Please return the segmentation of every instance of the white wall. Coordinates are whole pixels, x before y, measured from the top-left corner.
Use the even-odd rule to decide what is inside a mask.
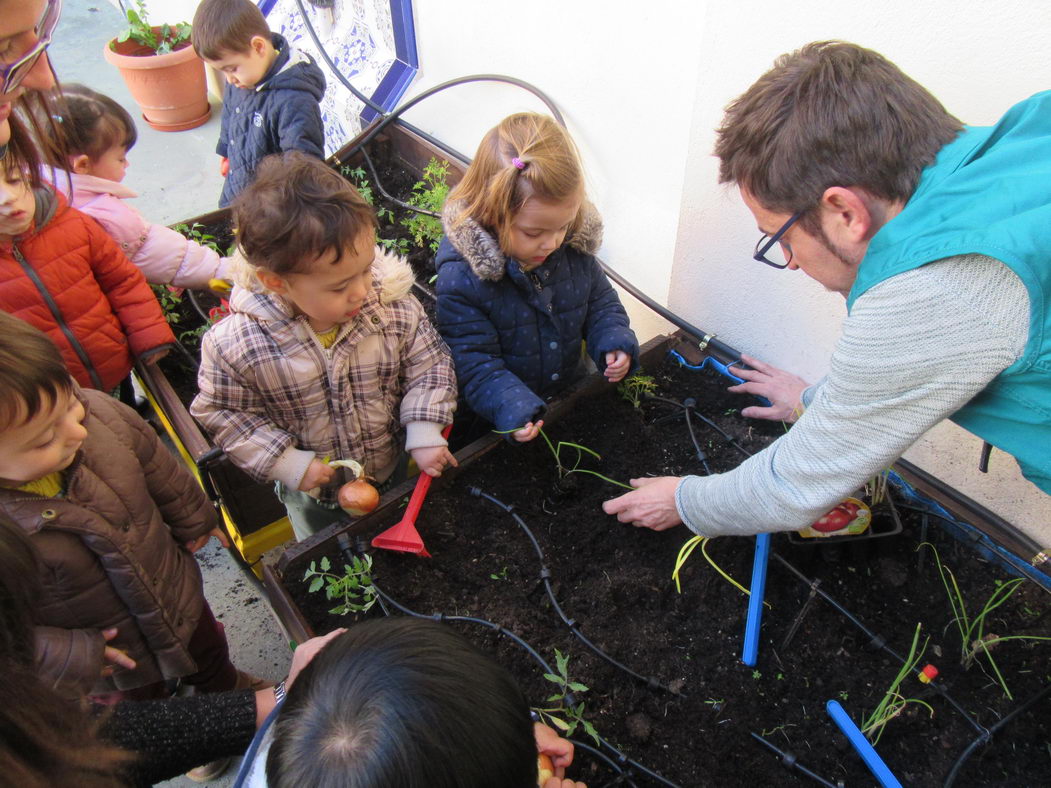
[[[527,4],[495,3],[490,0],[415,0],[415,10],[421,71],[408,96],[458,75],[495,71],[526,79],[548,92],[562,109],[584,155],[593,197],[607,223],[603,257],[628,279],[690,321],[736,347],[814,380],[824,373],[845,311],[842,298],[828,293],[800,272],[777,271],[750,260],[759,233],[735,190],[719,186],[712,148],[724,106],[771,66],[775,58],[810,41],[837,37],[879,50],[936,95],[950,111],[969,124],[991,124],[1014,102],[1051,86],[1051,59],[1047,46],[1051,4],[1040,0],[924,0],[884,0],[878,3],[720,1],[535,0]],[[1051,513],[1051,500],[1019,477],[1012,460],[994,453],[995,478],[976,473],[977,441],[951,425],[943,425],[924,438],[909,456],[1051,545]],[[513,87],[469,86],[428,100],[405,117],[470,155],[484,131],[509,112],[541,105]],[[669,328],[625,299],[641,337]]]

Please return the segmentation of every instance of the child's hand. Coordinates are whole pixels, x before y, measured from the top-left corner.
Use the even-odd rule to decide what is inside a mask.
[[[555,777],[560,778],[564,776],[565,768],[572,764],[574,752],[574,746],[572,742],[559,736],[555,729],[537,721],[534,725],[534,734],[538,753],[549,757],[555,770]]]
[[[221,528],[216,528],[194,540],[191,540],[184,543],[184,547],[191,553],[195,553],[206,545],[212,536],[216,537],[224,548],[230,548],[230,543],[228,538]]]
[[[335,477],[336,469],[316,458],[310,462],[310,464],[302,479],[298,489],[305,492],[329,483]]]
[[[449,450],[447,446],[438,446],[436,447],[423,447],[410,450],[410,454],[421,471],[433,477],[438,477],[447,466],[457,467],[458,463],[455,457]]]
[[[623,379],[630,367],[631,359],[630,355],[621,350],[616,350],[605,354],[606,367],[604,374],[608,381],[612,383],[616,383]]]
[[[219,170],[222,177],[227,178],[229,171],[229,159],[226,157],[221,157]]]
[[[102,668],[100,676],[107,677],[113,674],[116,667],[120,667],[131,670],[137,668],[137,663],[124,652],[114,647],[107,646],[104,648],[103,659],[107,664]],[[101,634],[106,642],[111,641],[118,633],[118,629],[114,627],[109,629],[103,630]]]
[[[535,424],[532,422],[527,423],[524,427],[512,433],[512,437],[518,442],[527,442],[532,440],[538,436],[543,425],[543,420],[538,420]]]

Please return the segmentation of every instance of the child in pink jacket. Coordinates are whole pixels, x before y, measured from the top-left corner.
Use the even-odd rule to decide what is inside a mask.
[[[228,259],[221,257],[213,250],[196,242],[165,226],[149,222],[125,200],[138,196],[136,192],[122,184],[127,166],[126,153],[136,143],[137,133],[133,120],[126,110],[111,98],[78,84],[67,84],[62,87],[65,105],[61,119],[68,159],[68,172],[57,170],[47,172],[57,189],[67,196],[71,205],[94,218],[116,240],[127,257],[142,270],[148,282],[204,290],[212,279],[226,279]]]

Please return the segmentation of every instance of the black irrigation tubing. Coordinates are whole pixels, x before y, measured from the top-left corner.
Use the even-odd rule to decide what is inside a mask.
[[[440,218],[440,214],[436,212],[421,208],[399,199],[389,194],[383,187],[379,179],[378,174],[367,151],[363,150],[361,152],[365,162],[367,165],[373,182],[382,196],[389,201],[402,208],[421,214],[436,218]]]
[[[987,730],[974,739],[957,759],[943,784],[943,788],[950,788],[967,760],[980,745],[989,742],[994,734],[1015,718],[1051,693],[1051,685],[1048,685],[1037,694],[1005,716]]]
[[[730,435],[720,427],[712,420],[705,416],[696,409],[696,400],[691,397],[681,402],[672,399],[650,394],[644,397],[643,401],[651,401],[671,405],[682,409],[695,416],[708,426],[718,432],[723,439],[747,457],[752,456],[750,452],[742,446]]]
[[[496,623],[480,618],[468,616],[448,615],[441,613],[428,615],[412,610],[398,602],[385,592],[373,581],[372,586],[385,612],[389,615],[385,605],[389,605],[407,616],[440,622],[455,622],[476,624],[507,637],[523,649],[542,669],[544,673],[555,673],[552,668],[541,655],[520,636]],[[600,736],[599,741],[625,769],[629,767],[649,778],[671,788],[681,787],[630,758],[612,744]],[[359,539],[353,546],[348,536],[343,532],[336,539],[346,559],[366,553],[364,541]],[[566,703],[571,706],[576,705],[577,701],[572,692],[566,692],[563,696]]]
[[[552,607],[562,622],[582,644],[611,665],[626,673],[651,689],[657,689],[685,699],[686,695],[663,684],[655,677],[642,675],[617,660],[591,641],[579,631],[579,622],[568,617],[561,607],[551,586],[551,573],[545,562],[543,551],[531,530],[511,506],[504,503],[475,486],[471,486],[468,491],[470,495],[482,498],[492,503],[512,517],[530,541],[537,555],[540,565],[539,579],[543,584]]]
[[[191,304],[195,310],[207,325],[211,319],[207,312],[204,311],[192,289],[187,288],[184,291],[188,298]]]
[[[692,423],[691,416],[691,412],[689,408],[684,408],[683,411],[684,418],[691,441],[696,451],[696,457],[701,463],[707,475],[713,475],[707,459],[707,455],[703,450],[696,436]]]
[[[776,552],[771,551],[771,556],[779,562],[798,578],[806,584],[870,639],[869,646],[875,649],[883,650],[903,665],[906,660],[886,644],[886,640],[883,636],[871,631],[856,617],[824,590],[817,586],[814,580],[808,577],[786,559]],[[940,695],[958,711],[972,727],[981,733],[985,733],[986,729],[960,704],[952,697],[948,691],[940,682],[932,681],[927,686]],[[914,667],[912,673],[919,673],[918,669]]]
[[[781,749],[759,734],[750,731],[752,737],[775,753],[780,759],[783,766],[790,772],[795,770],[828,788],[842,788],[844,784],[841,780],[834,784],[802,765],[794,754]]]
[[[574,745],[574,747],[582,750],[588,753],[593,757],[602,761],[614,771],[617,773],[617,777],[608,785],[616,785],[626,781],[630,786],[635,784],[631,782],[630,775],[621,766],[618,762],[597,748],[590,745],[577,739],[569,739]]]

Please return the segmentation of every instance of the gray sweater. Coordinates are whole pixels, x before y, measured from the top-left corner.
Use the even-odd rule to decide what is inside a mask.
[[[691,530],[703,536],[739,535],[796,530],[806,527],[902,455],[923,433],[963,406],[1003,370],[1019,358],[1029,337],[1029,296],[1023,283],[1009,268],[993,258],[969,254],[938,261],[890,278],[869,290],[856,301],[832,355],[829,374],[803,393],[805,412],[789,432],[730,472],[706,477],[690,476],[680,481],[675,494],[678,515]]]

